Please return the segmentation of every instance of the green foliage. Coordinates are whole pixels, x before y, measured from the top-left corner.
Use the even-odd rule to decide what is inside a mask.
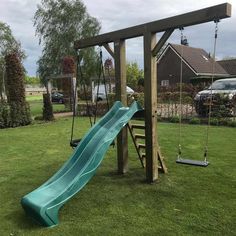
[[[30,108],[28,103],[24,102],[9,102],[10,112],[10,122],[9,126],[11,127],[15,127],[29,125],[31,122]]]
[[[179,123],[180,119],[179,116],[174,116],[170,118],[170,122],[175,123]]]
[[[15,39],[9,26],[6,24],[2,22],[0,22],[0,95],[2,100],[3,98],[3,96],[2,96],[5,91],[5,85],[4,87],[5,79],[5,57],[7,54],[16,53],[20,60],[22,60],[26,57],[24,52],[21,48],[21,46],[19,42]]]
[[[24,78],[24,83],[28,85],[40,85],[40,81],[39,77],[34,77],[26,75]]]
[[[134,101],[140,102],[139,103],[143,108],[144,106],[144,94],[142,93],[135,93],[131,95],[127,95],[127,103],[129,107],[133,102]],[[108,98],[110,106],[112,106],[116,100],[116,98],[115,93],[109,93],[108,96]]]
[[[0,58],[2,58],[8,54],[13,53],[17,53],[20,59],[24,59],[25,58],[25,54],[23,50],[21,48],[20,42],[17,41],[14,37],[10,28],[6,23],[0,22]]]
[[[23,102],[25,101],[25,97],[24,78],[24,74],[22,65],[18,57],[15,53],[13,53],[5,56],[6,66],[6,83],[7,87],[8,101],[13,102]]]
[[[180,99],[180,95],[179,91],[162,91],[164,92],[159,92],[158,94],[158,98],[159,98],[161,102],[166,103],[172,102],[173,103],[179,103]],[[193,98],[192,95],[191,95],[187,92],[182,92],[182,104],[191,104],[193,102]]]
[[[201,120],[199,119],[200,118],[194,117],[190,119],[189,122],[191,124],[200,124],[201,122]]]
[[[219,125],[222,125],[227,126],[231,120],[228,118],[220,118],[219,121]]]
[[[2,100],[1,102],[0,100],[0,129],[4,128],[9,127],[9,119],[10,121],[9,112],[9,107],[6,101]]]
[[[126,65],[127,75],[127,85],[134,89],[138,86],[138,83],[140,79],[144,77],[144,73],[142,69],[141,71],[138,66],[137,62],[131,62]]]
[[[128,100],[128,104],[131,105],[131,104],[134,100],[137,101],[144,109],[144,93],[135,93],[131,95],[130,95]]]
[[[236,121],[234,120],[230,121],[228,121],[228,126],[232,127],[236,127]]]
[[[213,125],[218,126],[219,125],[219,121],[218,118],[216,118],[212,117],[210,120],[210,124]]]
[[[225,94],[215,94],[212,103],[212,116],[215,117],[219,118],[224,117],[228,117],[232,115],[232,109],[234,105],[234,104],[231,103],[231,99],[228,98],[230,97],[223,95]]]
[[[13,127],[21,126],[31,124],[30,109],[28,104],[26,101],[25,97],[24,78],[24,74],[20,59],[16,53],[12,53],[5,56],[6,66],[6,83],[7,87],[8,103],[10,107],[10,126]]]
[[[10,102],[9,105],[4,101],[0,101],[0,128],[4,128],[13,127],[23,126],[27,125],[31,123],[30,114],[29,104],[27,103],[22,104],[17,102]]]
[[[100,24],[96,19],[88,14],[84,5],[81,0],[42,0],[40,6],[39,4],[34,16],[34,25],[36,28],[36,33],[39,37],[39,43],[43,45],[43,52],[38,62],[38,71],[43,81],[45,82],[46,77],[55,74],[60,74],[61,70],[61,59],[68,55],[76,57],[76,54],[74,48],[74,41],[83,38],[95,36],[100,31]],[[91,48],[86,50],[81,50],[81,57],[84,65],[88,64],[90,66],[86,68],[86,75],[89,76],[94,70],[94,61],[96,57],[95,50]]]

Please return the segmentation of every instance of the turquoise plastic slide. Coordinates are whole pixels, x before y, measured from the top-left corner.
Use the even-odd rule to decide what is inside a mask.
[[[91,128],[81,141],[68,161],[62,166],[60,170],[41,186],[22,198],[21,203],[26,213],[39,223],[45,226],[54,226],[58,224],[58,211],[64,204],[67,201],[74,195],[82,189],[94,175],[110,145],[120,131],[128,122],[136,112],[142,109],[135,101],[130,107],[124,107],[121,102],[117,101],[107,114],[96,124]]]

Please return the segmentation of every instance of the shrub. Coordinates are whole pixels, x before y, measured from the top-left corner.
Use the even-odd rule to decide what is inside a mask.
[[[219,121],[219,125],[229,126],[228,125],[228,124],[231,120],[228,118],[220,118]]]
[[[157,121],[161,122],[162,121],[163,121],[162,117],[158,115],[157,117]]]
[[[232,127],[236,127],[236,121],[231,121],[233,120],[229,121],[228,122],[228,126]]]
[[[217,126],[218,124],[219,126],[219,120],[216,118],[211,118],[210,120],[210,124],[213,125]]]
[[[228,117],[232,116],[232,111],[233,105],[230,100],[229,97],[221,94],[215,94],[213,98],[212,104],[213,102],[212,109],[212,116],[215,117],[219,118],[224,117]]]
[[[35,116],[34,119],[36,121],[43,121],[43,116]]]
[[[144,94],[142,93],[135,93],[131,95],[127,95],[127,103],[129,107],[133,102],[134,101],[140,102],[139,103],[143,108],[144,106]],[[109,95],[108,93],[108,98],[110,106],[112,106],[116,100],[116,98],[115,93],[110,93]]]
[[[10,121],[9,112],[9,107],[6,101],[0,101],[0,129],[9,127],[9,119]]]
[[[10,127],[15,127],[28,125],[31,123],[30,110],[29,104],[25,102],[21,103],[17,102],[9,102],[10,110],[10,119],[9,121]]]
[[[8,104],[10,108],[10,113],[9,126],[14,127],[31,124],[30,109],[29,104],[27,103],[25,99],[24,76],[24,71],[21,62],[17,53],[12,53],[5,56],[6,66],[6,84],[7,90]]]
[[[179,123],[180,120],[178,116],[173,116],[170,120],[170,122],[175,123]]]
[[[144,109],[144,93],[135,93],[133,94],[128,96],[128,104],[131,105],[134,100],[137,101]]]
[[[201,122],[202,121],[198,118],[194,117],[195,118],[191,118],[189,121],[190,124],[200,124]]]

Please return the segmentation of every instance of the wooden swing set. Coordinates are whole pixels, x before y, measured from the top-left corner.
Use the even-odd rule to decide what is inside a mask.
[[[139,25],[103,34],[93,37],[79,40],[75,42],[74,47],[76,51],[85,48],[100,45],[98,46],[103,46],[114,59],[115,63],[116,95],[116,99],[127,105],[126,86],[126,40],[129,39],[143,36],[144,60],[144,74],[145,82],[144,86],[145,112],[145,138],[146,178],[147,182],[151,183],[158,178],[158,161],[165,173],[165,170],[157,140],[157,74],[156,57],[158,53],[175,29],[179,29],[190,26],[213,21],[218,21],[221,19],[231,17],[231,5],[228,3],[218,5],[176,16]],[[128,171],[128,127],[124,127],[117,137],[117,151],[118,173],[122,174]],[[165,32],[157,42],[156,33]],[[109,43],[114,43],[114,50],[110,47]]]

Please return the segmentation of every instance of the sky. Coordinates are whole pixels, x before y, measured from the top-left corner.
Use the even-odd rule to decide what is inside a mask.
[[[187,0],[185,1],[179,0],[113,0],[109,1],[101,0],[83,0],[90,15],[97,18],[101,24],[102,28],[100,33],[104,33],[128,27],[177,15],[226,2],[225,0]],[[35,29],[33,25],[33,17],[38,5],[42,0],[0,0],[0,21],[7,23],[10,27],[15,38],[21,42],[22,47],[25,51],[27,55],[27,59],[23,62],[29,76],[36,76],[37,66],[36,62],[41,54],[41,49],[38,38],[35,35]],[[222,20],[219,24],[219,33],[216,54],[217,59],[222,59],[225,57],[236,57],[236,0],[228,0],[227,2],[232,4],[232,17]],[[215,24],[212,22],[194,26],[184,28],[184,34],[187,38],[190,46],[195,47],[202,48],[208,52],[213,53],[214,34]],[[127,40],[126,58],[128,62],[137,62],[141,69],[143,66],[143,42],[142,38]],[[176,29],[168,41],[169,43],[180,43],[180,31]],[[110,56],[104,51],[104,59]],[[157,39],[162,36],[157,34]]]

